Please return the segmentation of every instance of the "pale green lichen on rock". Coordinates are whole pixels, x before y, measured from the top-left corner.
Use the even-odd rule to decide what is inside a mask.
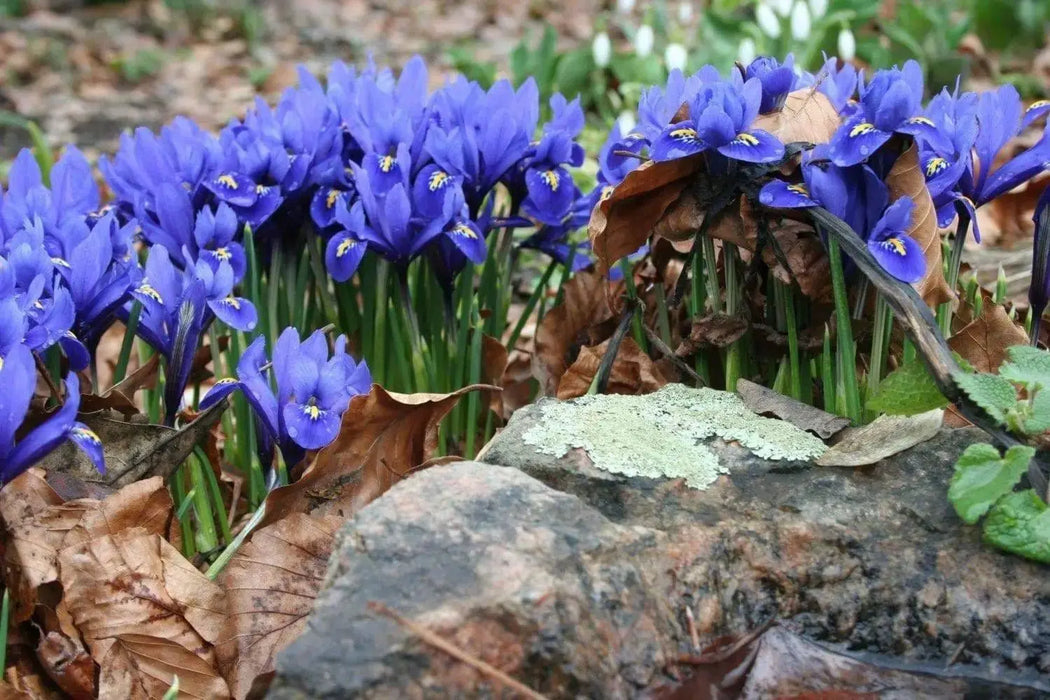
[[[570,402],[548,402],[541,405],[541,420],[524,432],[523,441],[542,453],[562,458],[571,448],[584,449],[595,467],[616,474],[657,478],[683,478],[689,487],[704,489],[727,471],[716,455],[703,441],[715,437],[737,442],[759,457],[772,460],[813,460],[826,450],[824,442],[784,421],[759,416],[748,410],[737,394],[707,389],[693,389],[677,383],[645,396],[606,395],[583,397]]]

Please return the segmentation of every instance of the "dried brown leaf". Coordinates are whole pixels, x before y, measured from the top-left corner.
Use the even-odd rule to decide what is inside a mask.
[[[851,424],[849,420],[829,413],[807,404],[745,379],[739,379],[735,389],[740,395],[746,407],[753,412],[760,415],[770,415],[788,422],[803,430],[809,431],[826,440]]]
[[[298,512],[318,516],[334,513],[346,516],[367,504],[429,460],[437,449],[439,424],[463,396],[473,391],[493,391],[499,388],[483,385],[472,385],[448,394],[400,394],[389,392],[375,384],[369,393],[355,396],[343,416],[339,434],[332,443],[318,452],[314,460],[296,482],[272,491],[266,499],[266,512],[261,524],[271,524]]]
[[[51,631],[44,635],[37,647],[37,656],[49,676],[67,695],[75,700],[87,699],[96,697],[97,691],[95,680],[96,664],[79,642],[59,632]]]
[[[531,354],[520,350],[515,350],[510,354],[508,363],[501,381],[502,390],[502,418],[507,421],[515,411],[531,402],[534,389],[533,380],[533,362]]]
[[[943,273],[941,239],[935,210],[918,158],[917,146],[913,144],[896,160],[886,180],[892,202],[903,196],[910,196],[914,203],[912,224],[907,233],[917,242],[924,251],[927,269],[926,276],[915,285],[922,299],[932,306],[952,300],[955,292],[949,288]]]
[[[821,466],[834,466],[853,467],[873,464],[929,440],[938,433],[943,423],[944,412],[941,408],[909,416],[882,415],[869,424],[859,427],[846,429],[839,433],[837,442],[814,462]]]
[[[508,364],[508,350],[501,341],[488,335],[482,335],[482,356],[480,382],[484,384],[501,387]],[[498,416],[503,417],[503,391],[489,393],[489,409]]]
[[[616,324],[615,314],[609,303],[609,298],[614,295],[621,285],[610,288],[610,284],[597,272],[585,271],[573,276],[565,286],[563,303],[551,309],[544,317],[537,330],[535,342],[536,352],[533,358],[534,368],[546,395],[555,395],[562,376],[574,360],[579,348],[586,345],[595,345],[611,336]]]
[[[318,518],[297,513],[255,532],[251,540],[236,553],[221,575],[220,582],[227,593],[227,614],[221,635],[214,648],[234,698],[245,698],[256,677],[274,670],[275,656],[301,633],[324,579],[335,533],[343,519],[333,516]]]
[[[777,112],[759,116],[754,123],[754,128],[766,130],[776,136],[782,143],[805,142],[819,144],[828,142],[841,123],[840,115],[826,96],[813,88],[805,88],[791,92],[787,97],[783,109]]]
[[[654,392],[668,383],[668,379],[662,374],[653,361],[631,338],[624,338],[612,366],[606,391],[615,394],[642,394]],[[608,349],[608,340],[595,347],[586,347],[582,348],[575,362],[570,366],[561,379],[558,386],[557,398],[564,400],[578,397],[586,394],[597,373],[602,360]]]
[[[623,257],[637,250],[649,237],[655,223],[660,219],[671,204],[676,201],[693,176],[702,167],[703,157],[692,156],[685,158],[663,162],[648,161],[632,172],[606,197],[599,201],[592,213],[589,225],[589,237],[600,268],[605,271]]]
[[[131,421],[124,420],[112,412],[81,416],[81,420],[89,426],[102,440],[107,469],[106,474],[100,474],[89,460],[70,443],[60,446],[41,461],[40,466],[50,473],[63,473],[87,483],[99,483],[114,487],[121,487],[153,475],[166,477],[183,462],[196,445],[205,439],[213,426],[219,421],[227,403],[221,402],[202,413],[190,423],[178,429],[146,422],[144,417]]]
[[[964,358],[979,372],[996,372],[1006,357],[1006,352],[1009,347],[1028,343],[1027,333],[1018,324],[1011,320],[1002,306],[989,302],[984,304],[981,315],[958,331],[949,339],[948,344],[950,348]]]
[[[210,644],[217,639],[226,614],[223,590],[191,565],[170,543],[140,527],[115,534],[107,534],[66,547],[58,554],[59,573],[69,611],[89,650],[101,667],[99,695],[105,697],[161,698],[177,673],[181,691],[189,697],[220,698],[229,696],[225,681],[219,676]]]
[[[745,318],[720,312],[716,312],[694,320],[689,335],[676,350],[676,355],[680,357],[687,357],[692,355],[699,349],[727,347],[741,338],[747,332],[749,324]]]

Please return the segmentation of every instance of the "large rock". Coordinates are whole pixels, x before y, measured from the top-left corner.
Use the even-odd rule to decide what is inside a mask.
[[[1050,691],[1050,587],[1044,567],[986,548],[977,531],[960,523],[944,497],[954,459],[981,434],[973,430],[944,431],[930,441],[869,468],[818,468],[801,459],[761,459],[735,441],[699,436],[714,433],[740,438],[742,428],[733,406],[721,406],[730,426],[713,426],[681,394],[658,393],[639,405],[602,397],[567,406],[546,401],[519,411],[483,458],[518,470],[468,463],[431,469],[399,485],[348,522],[334,559],[330,588],[321,596],[307,634],[280,657],[273,697],[442,697],[494,690],[492,682],[368,609],[368,601],[382,602],[549,697],[633,697],[672,680],[675,656],[691,652],[687,609],[701,639],[746,632],[775,617],[784,629],[850,655],[969,681],[931,686],[925,697],[956,697],[964,687],[982,696],[982,679],[999,684],[991,694],[1002,696],[1013,683],[1018,697]],[[766,456],[793,458],[810,444],[758,419],[742,442]]]

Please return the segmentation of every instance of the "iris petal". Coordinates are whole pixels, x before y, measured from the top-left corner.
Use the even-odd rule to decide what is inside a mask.
[[[687,123],[679,123],[664,130],[652,145],[650,152],[651,158],[655,161],[665,161],[685,157],[705,150],[707,146],[700,137],[697,131]]]
[[[765,163],[774,162],[784,157],[785,150],[784,146],[776,137],[769,133],[761,130],[751,130],[739,134],[727,144],[719,147],[718,152],[727,157],[745,162],[756,163]]]
[[[904,234],[899,234],[880,240],[871,239],[868,243],[869,250],[884,269],[897,279],[903,282],[911,284],[918,282],[925,276],[926,268],[926,262],[922,249],[914,239]]]
[[[86,425],[80,422],[74,422],[68,433],[68,438],[85,453],[100,473],[105,474],[105,461],[102,443],[99,437]]]
[[[306,449],[319,449],[331,443],[339,432],[340,416],[336,411],[323,409],[318,406],[293,402],[284,406],[282,413],[289,437],[297,444]]]
[[[367,251],[367,244],[357,240],[346,230],[335,235],[328,241],[325,254],[326,268],[336,281],[343,282],[353,276]]]
[[[761,203],[768,207],[781,208],[806,208],[819,206],[818,202],[814,200],[804,184],[790,184],[781,180],[773,180],[761,189],[759,198]]]
[[[847,122],[835,132],[829,145],[829,155],[834,164],[842,167],[846,167],[860,163],[869,157],[892,137],[892,132],[882,131],[866,120],[860,114]]]

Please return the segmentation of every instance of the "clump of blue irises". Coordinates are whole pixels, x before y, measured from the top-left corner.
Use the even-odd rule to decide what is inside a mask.
[[[198,350],[214,324],[250,334],[262,313],[241,290],[252,259],[302,253],[320,237],[324,264],[334,284],[353,278],[368,255],[380,257],[401,274],[420,257],[448,296],[465,265],[485,261],[493,232],[523,229],[516,246],[541,251],[573,271],[590,263],[587,247],[575,236],[598,200],[647,159],[663,161],[704,153],[710,173],[729,173],[739,164],[769,164],[785,159],[785,143],[754,125],[759,116],[781,110],[790,92],[807,87],[825,94],[843,119],[834,138],[804,154],[798,179],[774,179],[762,189],[761,202],[776,208],[823,206],[850,224],[888,271],[903,282],[916,282],[926,273],[923,252],[907,234],[915,206],[907,196],[890,201],[883,148],[897,133],[915,139],[941,225],[947,226],[960,206],[971,211],[1045,169],[1050,157],[1050,135],[1003,164],[995,165],[1008,140],[1050,110],[1050,102],[1024,109],[1013,87],[979,95],[942,92],[924,107],[921,71],[915,63],[865,76],[831,58],[816,76],[798,70],[792,62],[763,57],[724,76],[709,66],[690,76],[674,70],[667,84],[642,93],[636,126],[625,134],[615,126],[598,156],[597,187],[582,193],[573,176],[586,157],[577,139],[585,125],[579,101],[553,96],[543,124],[537,85],[530,79],[517,88],[503,80],[486,89],[459,76],[430,93],[431,78],[422,59],[412,59],[398,75],[370,64],[360,71],[336,62],[323,81],[301,70],[300,85],[285,92],[275,107],[259,99],[242,119],[233,119],[216,137],[183,117],[154,133],[142,127],[122,136],[119,151],[98,164],[113,199],[103,204],[94,173],[82,155],[71,146],[47,174],[25,150],[14,161],[0,211],[0,483],[9,481],[66,438],[76,442],[102,468],[102,447],[94,434],[76,419],[82,377],[92,377],[99,339],[117,320],[125,323],[164,360],[164,421],[176,423]],[[204,409],[234,391],[242,391],[254,414],[259,453],[266,463],[278,450],[288,464],[333,441],[351,396],[368,391],[372,379],[367,363],[351,356],[345,336],[330,345],[325,333],[288,328],[276,338],[269,358],[261,335],[241,354],[235,378],[222,378],[200,404]],[[65,390],[52,392],[60,408],[24,426],[40,374],[63,378]]]

